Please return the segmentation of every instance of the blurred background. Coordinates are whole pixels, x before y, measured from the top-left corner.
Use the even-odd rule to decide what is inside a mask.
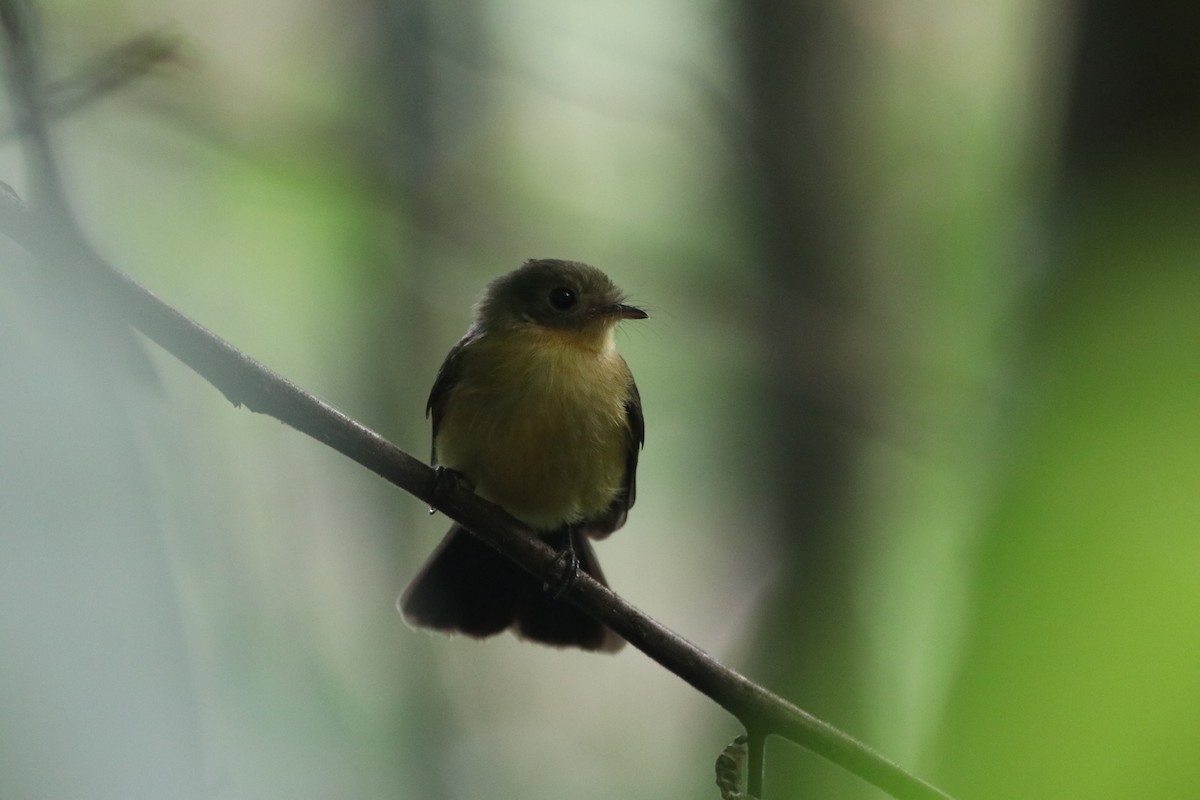
[[[1200,794],[1200,326],[1200,5],[913,1],[657,3],[347,1],[54,2],[40,4],[46,99],[73,208],[102,254],[208,328],[417,456],[428,454],[425,394],[484,283],[532,256],[584,260],[604,268],[652,318],[623,326],[618,342],[640,385],[648,425],[636,509],[599,553],[614,590],[717,657],[961,798],[1185,798]],[[504,636],[480,643],[410,631],[393,601],[449,523],[332,451],[268,418],[244,412],[147,341],[157,381],[106,360],[111,348],[38,278],[40,267],[6,239],[0,251],[0,790],[3,798],[716,798],[711,764],[739,725],[631,647],[614,657],[541,649]],[[770,743],[766,797],[879,798],[883,794],[785,742]],[[27,198],[32,188],[6,104],[0,177]],[[177,43],[167,57],[152,47],[115,62],[104,55],[146,33]]]

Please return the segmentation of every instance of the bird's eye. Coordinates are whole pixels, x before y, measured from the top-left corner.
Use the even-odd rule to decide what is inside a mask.
[[[576,304],[577,300],[575,292],[566,287],[557,287],[550,291],[548,298],[551,305],[562,312],[570,309]]]

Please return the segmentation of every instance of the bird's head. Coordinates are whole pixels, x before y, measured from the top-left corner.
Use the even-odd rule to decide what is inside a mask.
[[[626,304],[624,295],[601,270],[583,263],[553,259],[537,259],[525,262],[522,266],[490,283],[476,308],[476,324],[485,332],[534,328],[548,333],[566,335],[583,343],[610,341],[612,329],[621,319],[644,319],[649,315],[642,309]]]

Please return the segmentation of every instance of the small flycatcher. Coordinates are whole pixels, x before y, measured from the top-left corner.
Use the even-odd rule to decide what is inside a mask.
[[[606,582],[588,538],[602,539],[623,525],[635,498],[635,473],[645,432],[640,397],[628,365],[615,349],[614,330],[619,320],[647,318],[647,312],[624,303],[624,296],[602,271],[583,263],[546,259],[531,261],[492,282],[476,306],[471,327],[449,353],[438,373],[426,407],[433,426],[433,464],[462,473],[479,495],[503,507],[560,550],[574,549],[580,568],[602,584]],[[555,646],[613,652],[625,644],[622,639],[600,623],[544,590],[542,583],[456,524],[400,598],[399,607],[410,625],[486,638],[511,626],[518,637]]]

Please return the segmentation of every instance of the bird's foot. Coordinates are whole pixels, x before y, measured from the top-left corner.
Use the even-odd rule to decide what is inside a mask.
[[[556,600],[560,598],[564,592],[572,586],[577,579],[580,569],[580,560],[575,551],[572,537],[568,536],[566,545],[560,551],[556,559],[555,565],[558,576],[551,582],[545,584],[542,590],[550,592],[552,599]]]
[[[464,473],[447,467],[435,466],[429,493],[429,497],[437,499],[438,495],[447,489],[447,485],[451,484],[470,492],[474,492],[474,486]],[[432,504],[428,506],[428,511],[431,516],[437,512],[437,508]]]

